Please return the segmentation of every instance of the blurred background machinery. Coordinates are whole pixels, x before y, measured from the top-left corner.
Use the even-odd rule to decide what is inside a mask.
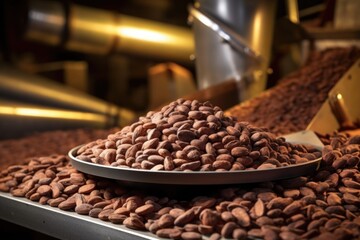
[[[71,0],[65,1],[51,0],[0,1],[0,126],[3,138],[20,136],[28,132],[62,128],[89,127],[105,128],[127,125],[144,112],[157,108],[179,97],[196,98],[200,100],[210,100],[224,109],[253,97],[274,85],[282,77],[304,63],[309,52],[333,46],[359,45],[360,24],[355,14],[359,11],[359,2],[348,0],[205,0],[178,1],[164,0],[150,1],[142,0],[120,1],[111,0],[95,1]]]

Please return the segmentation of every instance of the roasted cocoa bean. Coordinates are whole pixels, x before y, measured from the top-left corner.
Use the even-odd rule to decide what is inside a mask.
[[[231,212],[233,216],[237,219],[237,223],[241,226],[243,227],[247,227],[250,226],[250,218],[248,214],[243,208],[239,207],[235,208],[231,211]]]
[[[136,230],[145,230],[145,226],[143,222],[137,218],[135,217],[127,217],[123,222],[124,225],[128,228]]]

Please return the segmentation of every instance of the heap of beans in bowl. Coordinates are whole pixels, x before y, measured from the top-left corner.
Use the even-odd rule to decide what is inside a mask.
[[[77,158],[84,161],[123,168],[128,168],[163,171],[224,171],[264,169],[274,168],[304,163],[321,157],[321,152],[315,147],[286,142],[284,137],[277,137],[266,129],[257,127],[245,122],[238,122],[235,118],[226,116],[221,108],[214,106],[209,102],[201,102],[193,100],[178,99],[165,106],[158,112],[151,111],[131,125],[125,127],[119,131],[110,135],[105,139],[100,139],[84,145],[77,152]]]

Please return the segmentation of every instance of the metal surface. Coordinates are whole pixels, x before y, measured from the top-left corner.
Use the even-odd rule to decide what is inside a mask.
[[[57,45],[61,43],[62,37],[63,32],[65,27],[65,11],[60,2],[54,1],[48,1],[32,0],[28,2],[29,8],[27,19],[27,27],[25,35],[28,39],[30,39],[38,41],[52,45]]]
[[[209,15],[206,15],[198,9],[193,7],[189,8],[190,15],[218,34],[222,41],[228,43],[232,47],[239,53],[248,55],[249,57],[254,58],[254,60],[260,64],[261,58],[260,54],[251,48],[245,40],[239,34],[229,27],[215,18]]]
[[[306,129],[314,131],[321,134],[325,134],[332,133],[338,129],[340,129],[340,126],[336,118],[332,113],[332,111],[328,100],[326,100],[322,105],[318,112],[317,113],[308,125]]]
[[[190,29],[157,22],[129,16],[120,14],[119,13],[115,33],[118,38],[116,44],[115,51],[121,53],[126,53],[161,59],[171,59],[183,62],[191,62],[190,57],[194,52],[194,40],[192,31]]]
[[[295,23],[299,23],[300,21],[299,15],[298,2],[297,0],[286,0],[287,9],[288,15],[289,20]]]
[[[65,13],[65,3],[39,0],[29,5],[28,21],[27,38],[33,40],[54,45],[64,45],[66,49],[87,53],[105,55],[113,52],[153,58],[179,61],[187,64],[191,63],[190,57],[194,52],[194,41],[191,29],[164,23],[126,15],[104,10],[73,4],[69,4],[68,9],[68,14]]]
[[[360,59],[358,59],[352,66],[329,92],[329,97],[333,98],[335,97],[341,102],[343,114],[347,116],[344,118],[349,118],[348,121],[354,122],[360,120],[360,110],[359,106],[360,100],[360,96],[359,92],[360,86]]]
[[[161,171],[143,170],[128,168],[123,168],[108,166],[86,162],[76,158],[76,153],[80,146],[72,149],[69,153],[71,164],[77,169],[82,172],[97,176],[129,182],[152,184],[175,185],[214,185],[237,184],[262,182],[271,181],[295,177],[310,174],[316,171],[320,167],[321,158],[304,163],[283,167],[279,167],[274,169],[254,170],[225,171],[223,172],[210,171],[200,172]]]
[[[10,99],[19,102],[24,102],[41,106],[51,107],[67,110],[81,111],[102,114],[107,118],[110,126],[124,126],[130,123],[135,119],[136,115],[135,113],[127,109],[119,107],[115,105],[80,91],[76,90],[42,77],[25,73],[8,66],[1,65],[0,68],[0,94],[2,98]]]
[[[223,38],[211,29],[195,18],[192,23],[195,39],[196,70],[199,88],[203,89],[215,84],[232,79],[239,81],[240,101],[251,98],[264,90],[266,85],[266,80],[267,70],[270,59],[275,16],[276,5],[277,1],[273,0],[268,1],[262,0],[256,0],[252,1],[244,0],[200,0],[195,3],[195,7],[207,16],[211,16],[219,21],[242,37],[247,46],[260,54],[263,60],[261,67],[254,63],[254,60],[246,54],[240,54],[229,45],[223,42]]]
[[[353,123],[360,120],[360,110],[359,106],[360,100],[360,96],[358,92],[360,88],[360,82],[358,81],[360,78],[360,58],[352,66],[341,78],[328,94],[328,99],[323,104],[318,112],[314,117],[307,127],[307,129],[323,134],[327,134],[341,129],[346,130],[352,127]]]
[[[36,202],[31,201],[25,198],[12,197],[11,194],[0,192],[0,218],[4,220],[48,235],[59,239],[68,240],[74,239],[81,240],[87,240],[91,239],[102,240],[143,240],[156,240],[160,238],[148,232],[137,231],[129,229],[122,225],[117,225],[94,218],[88,216],[80,215],[74,212],[65,211],[46,205],[42,205]]]
[[[55,108],[48,108],[41,106],[8,101],[0,99],[0,133],[1,131],[0,139],[6,139],[22,137],[31,133],[54,130],[61,130],[81,128],[102,128],[104,129],[112,127],[108,121],[109,121],[108,117],[102,114],[97,113],[73,111]]]
[[[107,11],[76,5],[70,6],[68,23],[69,31],[69,35],[68,40],[65,47],[71,50],[79,51],[87,53],[104,54],[109,53],[113,44],[115,40],[114,30],[115,28],[115,14]]]
[[[342,128],[351,128],[353,124],[353,120],[352,122],[350,116],[349,111],[345,103],[343,95],[340,93],[335,93],[334,95],[330,95],[328,100],[331,108],[332,112],[337,120],[337,121]]]
[[[320,150],[324,147],[324,145],[318,137],[313,131],[309,130],[303,130],[305,131],[301,131],[285,135],[281,136],[283,137],[289,142],[295,142],[299,144],[310,144]]]

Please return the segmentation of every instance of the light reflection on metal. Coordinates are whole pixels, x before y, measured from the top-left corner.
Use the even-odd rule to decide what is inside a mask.
[[[60,119],[77,120],[88,121],[103,122],[105,127],[106,119],[107,118],[103,115],[91,113],[80,112],[61,110],[47,109],[26,107],[6,106],[0,106],[0,114],[12,115],[21,116],[26,116],[42,118],[49,118]]]
[[[191,23],[194,31],[197,81],[199,89],[204,89],[208,87],[234,78],[238,82],[239,101],[244,101],[257,95],[265,89],[268,67],[270,62],[273,33],[275,22],[277,0],[196,0],[193,7],[189,6],[189,23]]]
[[[63,43],[66,49],[93,54],[107,54],[112,52],[123,53],[160,59],[174,60],[186,63],[190,63],[190,55],[194,53],[194,43],[193,32],[188,28],[173,25],[125,15],[109,11],[73,4],[68,5],[68,15],[65,14],[65,4],[54,1],[30,0],[29,8],[27,17],[29,22],[26,37],[29,39],[53,45],[59,45]]]
[[[110,126],[125,126],[133,122],[137,115],[136,113],[128,109],[117,106],[111,103],[82,92],[63,85],[35,75],[30,75],[15,69],[9,66],[2,66],[0,69],[0,96],[5,99],[13,99],[14,101],[38,105],[47,108],[51,108],[62,109],[77,112],[94,113],[96,115],[105,117]],[[53,64],[47,67],[53,67]],[[15,107],[19,105],[11,105]]]
[[[292,21],[294,23],[299,23],[300,21],[299,16],[298,1],[296,0],[288,0],[286,1],[288,10],[288,16],[291,22]]]
[[[166,42],[171,41],[171,36],[168,36],[167,34],[154,31],[143,28],[144,29],[139,28],[129,27],[123,27],[121,26],[117,28],[117,33],[121,36],[138,40],[153,42],[161,42],[165,43]]]
[[[60,2],[52,1],[45,1],[33,0],[29,2],[29,8],[27,24],[28,26],[26,33],[25,32],[26,37],[31,39],[52,45],[60,44],[61,40],[61,36],[63,32],[65,25],[65,11]]]
[[[32,104],[6,99],[0,99],[0,133],[1,131],[0,139],[5,139],[21,137],[30,133],[55,130],[78,129],[80,128],[85,129],[105,129],[114,127],[112,119],[108,116],[103,114],[70,110]]]
[[[71,50],[84,52],[89,53],[101,54],[105,54],[110,52],[115,40],[115,34],[114,36],[115,26],[115,14],[110,12],[93,8],[75,5],[70,7],[68,24],[69,28],[69,36],[65,46]]]
[[[140,56],[144,56],[159,59],[171,59],[183,62],[190,62],[190,55],[194,53],[194,40],[192,31],[190,29],[138,18],[125,15],[119,14],[117,19],[116,30],[117,42],[116,40],[115,52],[132,54]]]
[[[354,126],[352,120],[351,121],[351,116],[349,112],[347,104],[346,104],[342,94],[340,93],[336,93],[332,95],[330,93],[329,96],[329,102],[331,109],[339,124],[342,128],[346,129],[350,128]]]
[[[227,15],[229,14],[226,1],[228,0],[218,0],[218,11],[223,15]]]
[[[360,94],[357,93],[360,88],[360,83],[358,80],[360,77],[360,60],[359,58],[328,93],[328,98],[322,105],[320,109],[311,121],[307,127],[307,129],[312,130],[321,134],[330,134],[336,131],[354,129],[356,124],[360,119],[360,108],[358,107],[360,100]]]
[[[255,13],[253,21],[253,31],[252,31],[250,36],[249,36],[253,45],[255,46],[259,46],[264,39],[261,38],[261,33],[263,25],[262,24],[265,20],[266,19],[262,19],[265,17],[263,13],[259,11]]]
[[[245,53],[249,56],[253,58],[260,64],[261,62],[261,57],[259,53],[252,49],[249,45],[238,33],[234,31],[223,23],[208,14],[206,15],[200,11],[200,10],[190,6],[189,9],[190,14],[197,19],[206,26],[214,31],[225,41],[232,47],[236,50],[241,53]]]

